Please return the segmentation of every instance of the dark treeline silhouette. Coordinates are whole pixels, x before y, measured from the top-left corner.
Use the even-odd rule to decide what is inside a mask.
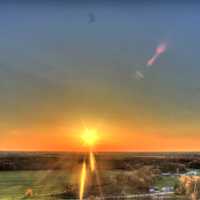
[[[104,169],[129,170],[138,169],[144,166],[152,166],[162,172],[180,173],[185,172],[187,168],[191,168],[200,169],[200,159],[199,154],[174,154],[176,153],[159,156],[144,156],[147,154],[144,154],[141,156],[129,153],[97,153],[96,157],[99,167]],[[79,153],[5,153],[0,154],[0,170],[32,170],[63,169],[71,168],[81,163],[84,158],[87,160],[88,157],[87,154]]]

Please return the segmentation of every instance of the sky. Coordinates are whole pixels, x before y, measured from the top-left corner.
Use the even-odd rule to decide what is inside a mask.
[[[198,25],[200,20],[200,3],[196,1],[163,1],[159,0],[145,1],[84,1],[55,1],[51,0],[37,1],[0,1],[0,127],[0,150],[45,151],[81,151],[86,149],[79,138],[85,127],[97,130],[100,138],[95,147],[97,151],[200,151],[200,127],[199,123],[200,115],[200,59],[199,55],[200,49],[199,41],[200,29]],[[146,65],[148,61],[155,53],[156,49],[161,44],[166,45],[166,49],[155,61],[151,66]]]

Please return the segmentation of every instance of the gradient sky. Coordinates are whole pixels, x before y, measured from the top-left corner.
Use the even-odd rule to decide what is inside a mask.
[[[35,3],[24,1],[4,3],[0,2],[0,127],[0,150],[82,150],[82,145],[78,138],[85,126],[93,129],[97,129],[100,135],[100,140],[96,148],[101,151],[195,151],[200,150],[200,77],[200,25],[200,3],[196,1],[157,1],[90,1],[82,2],[53,1],[49,0]],[[167,51],[160,56],[152,67],[146,67],[147,61],[154,53],[156,47],[163,42],[167,43]],[[138,80],[136,76],[137,71],[143,72],[144,78]],[[90,15],[94,15],[94,21],[90,22]]]

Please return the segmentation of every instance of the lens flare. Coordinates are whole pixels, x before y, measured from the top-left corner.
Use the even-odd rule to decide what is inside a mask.
[[[90,164],[90,168],[93,173],[95,169],[95,157],[92,151],[91,151],[89,155]]]
[[[96,163],[95,156],[93,152],[94,149],[93,149],[96,144],[98,139],[99,139],[99,135],[98,135],[96,130],[92,129],[90,129],[86,128],[81,136],[81,138],[84,144],[87,145],[88,151],[89,160],[90,170],[92,172],[92,176],[93,175],[97,174],[96,169]],[[80,178],[80,182],[79,199],[82,200],[83,200],[85,188],[86,180],[86,171],[87,171],[86,167],[86,163],[84,160],[82,167]],[[99,181],[98,182],[99,184]],[[100,190],[101,192],[101,189]]]
[[[79,198],[81,200],[83,200],[84,191],[85,187],[86,177],[86,165],[85,161],[84,161],[82,166],[80,179],[80,183]]]
[[[165,52],[167,48],[167,44],[165,43],[160,43],[162,44],[158,45],[153,56],[148,60],[147,65],[148,66],[152,66],[155,62],[159,56]]]

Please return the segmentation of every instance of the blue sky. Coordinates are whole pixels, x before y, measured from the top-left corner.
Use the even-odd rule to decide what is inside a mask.
[[[200,86],[199,76],[200,70],[199,54],[200,50],[199,41],[200,29],[198,25],[200,20],[199,8],[200,4],[196,1],[187,2],[173,1],[166,2],[158,1],[140,1],[118,1],[118,3],[101,1],[81,3],[45,1],[34,3],[26,3],[22,1],[18,4],[11,0],[10,3],[0,3],[0,90],[1,94],[0,103],[1,111],[0,115],[2,135],[7,138],[13,130],[30,127],[35,130],[41,130],[53,122],[69,121],[69,127],[72,120],[77,121],[81,118],[88,118],[96,120],[103,120],[116,126],[128,126],[131,131],[146,124],[161,134],[176,134],[182,136],[183,130],[185,135],[198,134]],[[154,53],[157,46],[163,42],[167,43],[167,50],[156,61],[154,65],[150,67],[146,66],[147,61]],[[145,77],[139,81],[136,77],[136,71],[140,71]],[[90,24],[90,12],[94,17],[94,21]]]

